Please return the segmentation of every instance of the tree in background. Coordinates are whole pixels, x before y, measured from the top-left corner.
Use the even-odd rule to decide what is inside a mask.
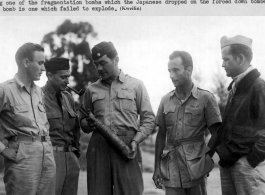
[[[222,116],[227,102],[229,90],[228,92],[227,88],[228,84],[227,80],[228,81],[227,77],[223,74],[222,75],[219,67],[218,70],[219,71],[214,74],[214,79],[215,87],[213,91],[215,95],[216,94],[218,98],[218,103],[221,114]]]
[[[90,23],[86,22],[73,23],[69,20],[65,20],[62,24],[58,26],[56,30],[45,35],[42,42],[45,48],[45,51],[47,51],[47,47],[50,51],[50,55],[49,58],[54,57],[62,57],[69,58],[71,65],[71,73],[73,80],[70,84],[74,88],[78,90],[86,88],[89,83],[96,81],[99,77],[97,70],[93,64],[91,55],[90,46],[87,40],[89,37],[96,38],[97,34]]]
[[[62,24],[58,26],[56,30],[47,34],[43,37],[42,44],[45,48],[45,52],[49,51],[48,58],[57,57],[64,57],[70,59],[71,71],[71,79],[70,84],[73,88],[77,90],[84,89],[91,83],[96,81],[99,77],[98,73],[93,63],[89,44],[87,40],[90,38],[96,38],[97,34],[94,30],[93,26],[90,23],[86,22],[73,23],[69,20],[65,20]],[[81,169],[85,170],[86,166],[86,161],[85,154],[89,139],[90,136],[81,132],[81,138],[80,142],[81,146],[81,154],[80,161]],[[78,96],[72,92],[72,94],[77,104],[80,102]]]

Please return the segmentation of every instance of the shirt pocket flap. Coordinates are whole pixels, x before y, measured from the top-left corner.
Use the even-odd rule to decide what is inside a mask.
[[[170,150],[163,150],[163,152],[161,156],[160,163],[160,169],[162,178],[166,179],[170,179],[169,162],[170,164],[170,155],[169,157]]]
[[[47,113],[47,118],[50,119],[60,118],[60,114],[59,113],[51,112],[47,112],[46,115]]]
[[[17,105],[19,106],[14,106],[14,108],[15,112],[20,113],[28,112],[30,110],[28,105]]]
[[[197,142],[199,143],[187,144],[183,145],[184,150],[185,154],[187,160],[193,160],[197,158],[200,158],[210,150],[209,147],[206,146],[205,143],[201,142]]]
[[[94,93],[92,96],[92,103],[98,100],[100,100],[105,99],[105,95],[106,97],[105,93]]]
[[[189,107],[189,106],[185,108],[185,113],[190,113],[194,115],[198,115],[202,114],[203,110],[202,108],[197,108]]]
[[[170,113],[174,113],[176,110],[176,105],[168,105],[170,106],[166,106],[164,110],[165,115],[166,114]]]
[[[119,91],[117,95],[118,97],[119,98],[124,99],[128,99],[133,100],[133,94],[131,92],[123,91]]]

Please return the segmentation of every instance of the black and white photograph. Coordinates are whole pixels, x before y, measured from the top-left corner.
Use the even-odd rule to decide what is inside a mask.
[[[25,16],[0,16],[0,71],[0,195],[154,195],[265,195],[265,40],[264,36],[265,24],[265,16],[113,16],[33,15]]]

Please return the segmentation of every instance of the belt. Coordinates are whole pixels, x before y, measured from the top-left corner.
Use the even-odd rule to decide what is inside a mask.
[[[59,152],[72,152],[76,150],[75,148],[70,145],[71,146],[53,146],[53,150]]]
[[[203,142],[204,140],[204,136],[202,135],[200,136],[192,137],[188,138],[178,139],[169,139],[167,140],[168,144],[173,145],[175,147],[177,147],[181,145],[189,144],[199,142]]]
[[[28,136],[20,134],[16,136],[12,136],[11,138],[8,138],[8,141],[21,142],[29,142],[31,143],[36,141],[45,142],[47,141],[45,136],[30,136],[30,135]]]

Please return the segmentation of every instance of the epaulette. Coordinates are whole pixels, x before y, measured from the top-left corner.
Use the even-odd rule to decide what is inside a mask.
[[[167,93],[169,94],[175,91],[175,89],[169,92]]]
[[[197,89],[211,93],[213,96],[214,94],[213,93],[205,89],[204,89],[197,87]]]

